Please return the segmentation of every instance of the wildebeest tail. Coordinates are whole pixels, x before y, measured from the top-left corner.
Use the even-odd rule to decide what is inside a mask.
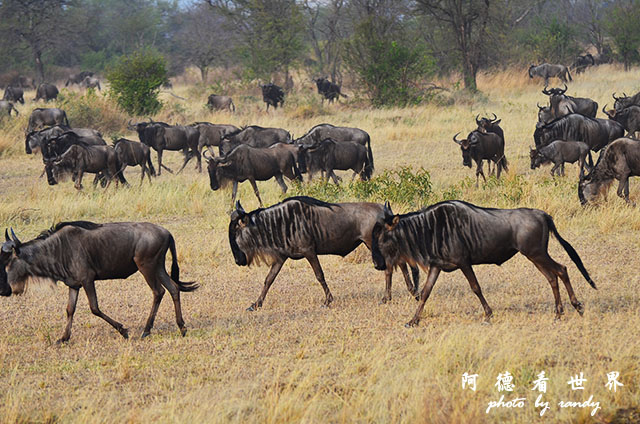
[[[146,158],[147,164],[147,165],[152,176],[156,176],[155,168],[154,168],[150,152],[149,153]]]
[[[560,236],[550,215],[545,214],[545,219],[550,230],[568,254],[577,267],[580,271],[588,283],[595,289],[597,288],[583,264],[578,254],[572,246],[565,240]]]
[[[233,101],[231,101],[230,104],[232,108],[233,113],[234,112],[236,111],[235,104],[234,105]]]
[[[499,162],[499,166],[501,166],[504,171],[508,172],[508,162],[506,157],[507,156],[503,154],[503,155]]]
[[[569,80],[570,81],[572,81],[572,79],[571,75],[569,71],[569,68],[567,68],[566,73]]]
[[[179,279],[179,266],[177,260],[177,256],[175,244],[175,240],[171,234],[169,234],[169,247],[172,255],[171,278],[175,283],[178,287],[180,291],[186,292],[190,292],[195,290],[199,288],[198,284],[194,282],[181,282]]]
[[[299,168],[297,164],[297,160],[296,155],[293,155],[293,160],[292,165],[293,171],[295,178],[295,180],[297,180],[301,182],[303,181],[302,175]]]
[[[374,161],[371,147],[370,140],[370,136],[367,135],[367,151],[369,158],[369,165],[370,167],[369,174],[370,176],[373,172],[374,168]]]
[[[360,174],[361,177],[363,181],[367,181],[370,180],[371,176],[372,176],[373,168],[370,155],[370,149],[369,152],[365,157],[365,160],[363,168]]]
[[[65,111],[62,111],[64,119],[65,125],[68,127],[70,127],[70,125]]]

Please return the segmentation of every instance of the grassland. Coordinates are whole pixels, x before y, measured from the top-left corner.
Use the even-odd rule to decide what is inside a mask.
[[[31,103],[20,107],[21,117],[0,124],[0,225],[13,227],[21,239],[30,239],[58,220],[87,219],[97,221],[145,220],[165,226],[175,235],[183,278],[200,282],[202,288],[181,298],[189,332],[185,338],[179,337],[170,300],[162,302],[151,338],[123,340],[110,326],[90,313],[86,299],[81,294],[70,343],[60,347],[53,344],[63,330],[67,292],[62,284],[50,289],[34,288],[22,296],[0,300],[0,422],[371,422],[479,423],[486,422],[637,422],[640,404],[640,317],[639,210],[628,207],[611,192],[609,200],[594,208],[581,208],[576,195],[577,167],[567,165],[567,178],[550,178],[548,168],[529,170],[529,151],[538,103],[545,101],[540,84],[529,81],[523,70],[479,77],[482,95],[472,98],[454,93],[455,105],[380,109],[365,108],[358,102],[322,108],[310,88],[299,89],[284,109],[265,114],[256,93],[234,93],[238,113],[210,113],[202,107],[207,92],[184,86],[176,86],[176,94],[191,99],[187,103],[163,94],[168,106],[155,119],[176,122],[206,121],[283,127],[298,135],[319,122],[361,127],[371,134],[377,172],[402,166],[428,169],[434,185],[433,201],[453,193],[459,198],[488,207],[536,207],[551,213],[561,234],[575,246],[600,289],[591,290],[555,240],[550,243],[551,256],[568,266],[577,295],[587,310],[582,318],[570,307],[566,293],[561,291],[567,312],[563,321],[553,322],[553,295],[544,277],[521,255],[501,266],[479,266],[475,272],[494,313],[493,325],[482,325],[482,308],[460,272],[440,275],[419,327],[408,330],[403,327],[417,306],[396,275],[392,302],[380,306],[384,276],[373,268],[366,249],[359,249],[346,258],[320,258],[335,299],[330,309],[321,308],[322,292],[306,262],[288,262],[258,313],[244,311],[259,294],[267,269],[235,267],[226,238],[230,191],[211,192],[205,174],[198,174],[191,163],[181,175],[164,174],[150,185],[118,190],[87,189],[78,193],[69,181],[51,188],[40,178],[41,158],[23,154],[23,130]],[[476,113],[493,113],[503,119],[510,170],[506,178],[474,188],[471,170],[462,167],[459,149],[451,140],[452,134],[472,130]],[[138,274],[125,281],[99,282],[97,289],[101,308],[139,336],[151,305],[151,292]],[[575,79],[569,94],[592,97],[603,105],[614,91],[637,92],[637,73],[603,66]],[[488,402],[500,399],[495,378],[506,370],[514,376],[515,391],[504,399],[527,398],[524,408],[486,411]],[[123,127],[127,118],[98,96],[105,110],[97,125],[108,135],[116,134],[137,138]],[[540,419],[532,382],[542,370],[550,380],[545,398],[552,408]],[[586,400],[592,395],[602,408],[591,418],[591,408],[560,409],[557,404],[561,400]],[[259,184],[266,204],[273,204],[283,198],[274,181]],[[461,390],[461,376],[466,372],[479,375],[477,391]],[[609,371],[619,371],[622,386],[615,394],[605,387]],[[587,379],[584,391],[572,391],[566,381],[582,371]],[[258,205],[248,184],[239,195],[247,211]],[[180,155],[167,153],[168,166],[178,166]],[[631,180],[631,199],[640,198],[637,181]],[[139,170],[128,170],[127,179],[137,183]],[[83,123],[85,107],[72,114]],[[407,210],[407,205],[394,205],[397,212]]]

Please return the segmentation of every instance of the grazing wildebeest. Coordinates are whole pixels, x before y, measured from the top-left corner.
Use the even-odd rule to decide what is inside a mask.
[[[5,113],[6,113],[7,116],[11,116],[11,112],[15,110],[16,116],[20,114],[19,113],[18,111],[15,107],[13,103],[4,100],[0,100],[0,118],[1,120]]]
[[[146,222],[130,222],[98,224],[86,221],[60,222],[33,240],[22,243],[11,229],[11,239],[5,230],[5,239],[0,252],[0,295],[20,294],[24,291],[27,280],[31,278],[43,278],[54,282],[61,281],[69,287],[66,328],[58,343],[69,341],[79,290],[84,287],[92,313],[106,321],[118,331],[124,338],[128,338],[128,331],[123,325],[109,317],[99,309],[94,281],[112,279],[125,279],[139,270],[153,292],[153,305],[141,337],[149,336],[159,305],[167,288],[173,300],[177,324],[183,337],[186,332],[180,304],[180,291],[189,292],[197,289],[198,285],[193,282],[181,282],[174,237],[165,228]],[[171,278],[165,270],[165,259],[168,249],[172,255]]]
[[[627,132],[627,137],[635,137],[636,133],[640,131],[640,106],[631,105],[619,111],[614,110],[606,111],[606,104],[602,110],[609,118],[621,124]]]
[[[567,88],[566,83],[564,89],[556,88],[547,89],[546,86],[542,91],[542,93],[549,96],[550,104],[551,120],[556,119],[571,113],[577,113],[592,118],[596,118],[598,107],[598,103],[591,99],[587,98],[579,98],[565,95]],[[550,121],[542,121],[541,122],[547,123]]]
[[[266,110],[268,111],[270,105],[277,109],[279,103],[281,107],[284,105],[284,98],[285,94],[282,88],[272,83],[267,83],[269,84],[260,85],[261,91],[262,89],[263,100],[266,104]]]
[[[639,92],[633,96],[627,96],[624,92],[622,97],[616,97],[614,92],[612,96],[615,101],[614,104],[614,109],[617,111],[621,111],[621,110],[633,105],[640,106],[640,92]]]
[[[358,143],[352,142],[337,142],[329,138],[308,146],[304,145],[300,146],[303,151],[298,156],[302,173],[309,171],[309,182],[312,178],[314,173],[318,171],[323,171],[327,182],[330,176],[336,185],[339,183],[340,178],[335,175],[334,170],[353,170],[352,181],[358,173],[364,182],[371,178],[372,170],[366,147]]]
[[[484,308],[486,323],[491,319],[492,311],[483,296],[472,266],[482,264],[502,264],[519,252],[533,262],[550,283],[555,299],[556,320],[564,313],[559,291],[557,277],[561,278],[568,293],[572,305],[582,316],[584,308],[574,294],[565,265],[555,262],[548,254],[549,232],[553,233],[589,284],[595,289],[595,285],[574,248],[559,235],[551,216],[540,210],[527,208],[511,209],[499,209],[483,208],[461,201],[446,201],[431,206],[420,211],[402,215],[394,215],[387,202],[383,215],[374,226],[372,234],[372,258],[376,269],[384,270],[401,262],[418,265],[429,272],[427,281],[423,288],[419,305],[414,316],[405,326],[410,327],[418,324],[424,306],[441,271],[451,272],[460,268]]]
[[[215,155],[212,147],[218,147],[219,151],[221,150],[222,142],[224,136],[233,133],[239,132],[239,128],[233,125],[223,124],[213,124],[206,122],[196,122],[190,125],[199,131],[199,138],[197,150],[200,155],[206,146],[211,155]]]
[[[233,102],[231,97],[213,94],[208,96],[207,107],[211,110],[227,110],[235,112],[235,106]]]
[[[5,90],[4,93],[2,100],[5,100],[11,102],[18,102],[22,104],[24,104],[23,92],[23,89],[19,87],[8,86]]]
[[[65,153],[72,145],[91,146],[106,146],[106,142],[98,135],[90,134],[86,136],[80,135],[73,131],[69,131],[48,139],[42,143],[40,147],[47,176],[48,182],[51,186],[57,184],[56,178],[53,173],[53,163],[55,159]],[[101,174],[97,174],[94,183],[95,186],[100,178],[106,183]],[[126,185],[126,180],[118,176],[122,183]]]
[[[60,125],[70,126],[65,112],[58,108],[36,108],[31,113],[26,132],[29,133],[44,127]]]
[[[589,53],[583,55],[578,55],[572,65],[576,74],[582,73],[589,67],[595,65],[595,60],[593,56]]]
[[[292,152],[285,148],[257,148],[242,144],[224,156],[213,158],[207,157],[205,151],[205,158],[208,162],[208,171],[211,189],[215,191],[224,186],[229,182],[233,182],[232,197],[232,205],[235,201],[239,182],[249,180],[262,208],[263,204],[255,181],[267,181],[274,177],[284,193],[288,190],[283,178],[284,175],[291,180],[303,181],[296,163],[296,158]]]
[[[287,259],[299,260],[304,258],[309,262],[325,293],[324,305],[327,306],[334,300],[325,281],[324,274],[318,259],[318,255],[335,255],[346,256],[363,243],[370,249],[372,229],[383,209],[382,205],[374,203],[327,203],[313,198],[301,196],[289,198],[271,207],[246,213],[238,201],[235,209],[232,213],[229,228],[229,242],[236,264],[242,267],[262,262],[272,266],[264,283],[264,287],[258,299],[247,309],[252,312],[261,307],[269,289]],[[418,291],[418,270],[412,266],[414,284],[410,280],[406,264],[399,261],[397,265],[402,270],[408,290],[414,297]],[[392,266],[385,271],[386,282],[385,295],[381,303],[391,300]]]
[[[96,130],[85,128],[73,128],[63,125],[57,125],[38,131],[32,131],[27,134],[25,141],[25,153],[30,154],[37,149],[42,151],[44,146],[52,139],[61,135],[67,132],[73,133],[79,137],[83,143],[94,145],[106,145],[100,132]]]
[[[500,178],[502,170],[508,171],[508,162],[504,153],[505,142],[497,133],[485,133],[478,131],[472,131],[465,140],[457,140],[458,133],[453,137],[453,141],[460,146],[462,152],[463,162],[463,166],[472,167],[472,160],[476,162],[476,187],[478,185],[480,175],[486,183],[486,178],[483,171],[483,160],[493,161],[497,169],[497,177]]]
[[[618,123],[614,121],[605,119],[594,119],[578,114],[570,114],[553,121],[545,125],[538,125],[534,133],[534,140],[536,148],[541,148],[556,140],[573,140],[585,142],[592,151],[598,151],[612,141],[623,136],[624,132],[624,128]],[[589,152],[589,166],[593,166],[593,161]]]
[[[93,77],[95,73],[88,71],[83,71],[81,72],[76,74],[72,74],[70,75],[65,83],[65,87],[69,86],[71,84],[80,84],[88,77]]]
[[[93,88],[97,88],[100,92],[101,88],[100,83],[98,78],[92,76],[88,76],[84,78],[80,84],[80,85],[86,89]]]
[[[266,128],[254,125],[251,125],[230,133],[225,134],[219,149],[221,155],[226,154],[239,145],[244,144],[254,147],[266,148],[277,143],[291,143],[292,139],[290,133],[286,130],[279,128]]]
[[[117,155],[120,165],[119,174],[123,173],[127,166],[135,166],[139,165],[141,168],[141,179],[140,184],[143,183],[145,174],[147,175],[150,183],[151,183],[151,177],[155,175],[155,170],[152,163],[150,153],[150,147],[140,142],[137,142],[123,138],[121,138],[113,143],[113,147]]]
[[[569,72],[569,70],[565,65],[544,63],[540,65],[531,65],[528,71],[530,78],[534,78],[536,76],[543,78],[546,86],[548,85],[548,81],[550,77],[555,77],[559,78],[562,82],[567,82],[567,79],[572,82],[572,78]]]
[[[331,104],[335,100],[339,100],[340,95],[346,98],[349,97],[341,92],[341,88],[339,85],[329,81],[326,77],[317,78],[312,80],[316,83],[318,93],[322,95],[322,104],[326,98]]]
[[[611,143],[602,151],[594,168],[580,182],[578,188],[578,194],[580,202],[584,205],[595,200],[601,193],[605,193],[614,179],[619,181],[619,185],[617,191],[618,196],[625,199],[626,203],[631,203],[629,197],[629,178],[632,176],[640,176],[640,141],[628,138],[619,138]]]
[[[550,163],[554,164],[551,170],[551,176],[555,174],[564,176],[564,162],[574,163],[578,160],[579,168],[579,177],[583,178],[586,158],[589,152],[589,148],[587,144],[579,141],[571,141],[557,140],[539,149],[530,148],[531,169],[535,169],[543,164]]]
[[[52,175],[61,171],[65,170],[70,172],[74,175],[75,181],[74,187],[78,190],[82,190],[82,180],[84,173],[103,174],[106,179],[106,188],[110,185],[112,179],[117,176],[116,187],[119,181],[128,186],[125,176],[118,172],[121,168],[116,151],[110,146],[95,146],[80,144],[73,144],[60,156],[53,159],[47,159],[47,166],[51,166],[52,170]],[[49,180],[50,185],[58,184],[54,177],[53,181]],[[97,183],[99,179],[94,179],[94,187]]]
[[[48,101],[57,99],[59,92],[56,86],[52,84],[47,83],[43,83],[38,86],[36,92],[36,96],[32,101],[37,101],[42,99],[46,102]]]

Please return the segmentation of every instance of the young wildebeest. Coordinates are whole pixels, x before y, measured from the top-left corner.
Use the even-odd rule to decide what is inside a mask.
[[[146,173],[151,184],[151,176],[155,176],[155,170],[152,163],[150,153],[150,148],[146,145],[142,143],[121,138],[113,143],[113,147],[117,155],[120,165],[120,169],[118,170],[118,174],[123,174],[127,166],[141,166],[141,179],[140,184],[142,184]]]
[[[20,115],[18,111],[15,107],[13,103],[4,100],[0,100],[0,119],[2,119],[5,114],[10,117],[12,111],[15,111],[16,115]]]
[[[289,179],[303,181],[296,163],[296,157],[289,149],[276,146],[272,148],[256,148],[246,145],[240,145],[224,156],[215,158],[208,158],[205,151],[205,158],[208,162],[208,169],[211,189],[215,191],[224,186],[229,182],[233,182],[232,197],[232,205],[235,201],[239,182],[249,180],[262,208],[263,204],[255,181],[266,181],[274,177],[284,193],[288,190],[283,178],[283,174]]]
[[[233,133],[240,132],[239,128],[233,125],[223,124],[213,124],[206,122],[196,122],[190,125],[199,131],[199,138],[197,150],[200,155],[206,146],[211,155],[215,156],[213,149],[213,147],[218,147],[219,151],[223,148],[221,147],[224,136]]]
[[[94,281],[112,279],[125,279],[139,270],[153,291],[153,305],[141,337],[149,336],[159,305],[167,288],[173,299],[177,324],[183,337],[186,332],[180,304],[180,291],[191,292],[199,287],[196,283],[179,281],[179,269],[174,239],[168,230],[150,223],[111,223],[99,224],[83,221],[59,223],[33,240],[21,243],[11,229],[11,240],[5,230],[5,239],[0,254],[0,295],[22,294],[26,281],[32,277],[61,281],[70,288],[67,309],[67,325],[58,343],[69,341],[79,290],[84,287],[92,314],[105,320],[119,332],[124,338],[128,338],[128,329],[99,310]],[[165,257],[169,249],[172,256],[171,278],[165,270]]]
[[[476,188],[478,185],[480,174],[486,183],[486,179],[483,170],[483,160],[492,161],[496,164],[497,170],[497,178],[500,178],[502,170],[508,171],[508,163],[504,153],[504,141],[497,133],[485,133],[478,131],[473,131],[468,135],[467,139],[457,140],[458,133],[453,137],[453,141],[458,144],[461,148],[463,159],[463,166],[472,167],[472,160],[476,162]]]
[[[373,226],[382,212],[382,205],[371,203],[348,203],[332,204],[308,197],[291,197],[278,204],[266,209],[258,209],[246,214],[239,202],[231,216],[229,227],[229,242],[237,265],[245,266],[263,262],[271,266],[259,298],[247,310],[253,311],[261,307],[269,289],[287,259],[307,259],[313,270],[325,293],[324,305],[328,306],[333,300],[318,259],[318,255],[335,255],[346,256],[363,242],[371,250],[371,236]],[[414,297],[418,291],[418,270],[412,267],[414,283],[410,280],[406,264],[400,260],[397,264],[402,270],[408,290]],[[381,303],[391,300],[392,266],[385,272],[386,282],[385,295]]]
[[[74,175],[75,181],[74,187],[78,190],[82,190],[82,180],[84,173],[92,173],[96,174],[103,173],[106,180],[106,188],[111,183],[111,179],[117,176],[116,187],[119,181],[126,185],[128,185],[122,174],[117,172],[121,167],[115,150],[110,146],[92,146],[79,144],[75,144],[70,147],[58,158],[47,160],[47,166],[51,166],[53,173],[47,175],[52,175],[63,170],[68,170]],[[58,182],[54,180],[49,179],[49,184],[53,185]],[[96,179],[94,183],[94,187],[98,180]]]
[[[226,154],[241,144],[245,144],[254,147],[266,148],[278,143],[291,143],[291,136],[288,131],[280,128],[268,128],[252,125],[224,135],[219,150],[221,155]]]
[[[586,158],[589,152],[589,147],[585,143],[577,141],[572,141],[556,140],[548,145],[539,149],[530,148],[531,169],[537,169],[540,165],[552,162],[554,165],[551,170],[551,176],[555,174],[564,176],[564,162],[574,163],[578,160],[580,169],[579,174],[580,179],[584,176],[584,170]]]
[[[579,199],[582,205],[595,201],[599,194],[605,193],[615,178],[620,182],[617,191],[618,196],[625,199],[626,203],[631,203],[629,197],[629,177],[634,176],[640,176],[640,141],[628,138],[620,138],[609,144],[601,153],[593,170],[588,174],[579,182],[578,191]]]
[[[302,153],[298,156],[302,173],[309,171],[309,181],[311,181],[314,173],[318,171],[324,171],[326,181],[328,181],[330,176],[336,185],[341,179],[334,174],[334,170],[353,170],[352,182],[358,174],[363,181],[367,181],[371,178],[372,170],[371,164],[366,147],[360,144],[352,142],[337,142],[331,139],[326,139],[309,146],[301,146]]]
[[[36,92],[36,96],[32,101],[37,101],[41,99],[46,102],[57,99],[59,92],[56,86],[52,84],[47,83],[43,83],[38,86]]]
[[[207,107],[211,110],[227,110],[235,112],[235,106],[233,102],[231,97],[212,94],[208,96]]]
[[[547,87],[549,78],[553,77],[557,77],[562,81],[566,83],[568,78],[569,81],[573,81],[568,69],[565,65],[544,63],[540,65],[531,65],[528,71],[528,73],[531,79],[537,76],[543,78]]]
[[[524,208],[516,209],[496,209],[482,208],[462,201],[449,201],[436,204],[420,211],[402,215],[394,215],[387,202],[383,215],[374,226],[372,236],[372,258],[376,269],[384,270],[400,261],[418,265],[429,273],[421,294],[420,304],[413,318],[407,323],[407,327],[417,325],[424,306],[441,271],[450,272],[461,269],[484,309],[486,323],[491,319],[492,311],[483,296],[472,266],[482,264],[502,264],[519,252],[531,260],[549,281],[555,298],[556,320],[564,313],[559,291],[557,277],[561,278],[566,288],[572,305],[582,316],[584,307],[577,299],[572,289],[566,267],[554,261],[548,254],[549,233],[552,232],[590,285],[596,288],[576,251],[558,233],[551,216],[540,210]]]
[[[606,110],[606,104],[602,110],[609,118],[621,124],[627,132],[627,137],[634,137],[640,130],[640,106],[632,105],[618,111],[614,109],[609,111]]]

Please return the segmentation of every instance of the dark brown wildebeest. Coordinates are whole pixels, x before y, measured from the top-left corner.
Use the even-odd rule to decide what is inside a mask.
[[[208,96],[207,107],[211,110],[227,110],[235,112],[235,106],[233,102],[231,97],[213,94]]]
[[[621,124],[627,132],[627,137],[635,137],[640,130],[640,106],[631,105],[619,111],[614,110],[606,111],[606,104],[602,110],[609,118]]]
[[[586,158],[589,152],[589,148],[587,144],[579,141],[571,141],[557,140],[539,149],[530,148],[531,169],[537,169],[541,164],[553,163],[554,165],[551,170],[551,175],[554,176],[554,173],[558,175],[564,176],[564,162],[575,163],[577,160],[579,164],[579,177],[582,178],[584,174],[584,169],[586,162]]]
[[[206,122],[196,122],[190,125],[197,129],[199,133],[198,147],[197,150],[200,155],[206,146],[211,155],[215,156],[213,149],[213,147],[218,147],[219,151],[221,151],[222,139],[228,134],[239,132],[239,128],[233,125],[223,124],[214,124]]]
[[[198,285],[193,282],[181,282],[174,237],[164,228],[150,223],[140,222],[108,223],[100,224],[84,221],[59,223],[32,240],[22,244],[11,229],[11,239],[6,231],[0,254],[0,295],[20,294],[24,291],[26,282],[31,277],[48,279],[54,282],[61,281],[69,287],[66,328],[58,343],[69,341],[79,290],[84,287],[92,314],[105,320],[119,332],[124,338],[128,338],[128,331],[123,325],[109,317],[99,309],[94,281],[112,279],[125,279],[139,270],[153,292],[153,305],[141,337],[149,336],[159,305],[167,288],[173,300],[177,324],[183,337],[186,333],[180,305],[180,291],[189,292],[197,289]],[[165,259],[168,249],[172,255],[171,278],[165,270]]]
[[[579,74],[585,71],[589,67],[595,65],[595,60],[593,56],[589,53],[583,55],[578,55],[572,65],[576,74]]]
[[[624,92],[622,97],[616,97],[614,92],[612,96],[615,101],[614,104],[614,109],[617,111],[621,111],[621,110],[633,105],[640,106],[640,92],[639,92],[632,96],[627,96]]]
[[[283,178],[284,175],[291,180],[302,180],[294,154],[287,149],[278,147],[270,148],[255,148],[244,144],[237,147],[224,156],[213,158],[207,157],[205,151],[205,158],[208,162],[208,171],[211,189],[215,191],[224,186],[229,182],[233,182],[232,197],[232,205],[235,201],[239,182],[249,180],[261,207],[263,204],[255,181],[267,181],[274,177],[284,193],[288,190]]]
[[[36,96],[32,101],[37,101],[41,99],[46,102],[57,99],[59,92],[56,86],[52,84],[47,83],[43,83],[38,86],[36,92]]]
[[[98,78],[91,76],[86,76],[80,84],[83,88],[87,89],[92,88],[97,88],[101,92],[101,88],[100,83]]]
[[[323,171],[327,182],[330,176],[336,185],[341,179],[334,174],[334,170],[353,170],[352,182],[358,174],[363,181],[367,181],[371,178],[372,170],[371,164],[366,147],[358,143],[352,142],[337,142],[331,139],[326,139],[309,146],[304,145],[300,147],[302,151],[298,156],[301,170],[302,173],[309,171],[309,181],[311,181],[314,173],[318,171]]]
[[[272,83],[267,83],[269,84],[260,85],[261,91],[262,89],[263,100],[266,104],[266,109],[268,113],[269,106],[273,106],[276,110],[278,106],[283,107],[284,101],[285,93],[282,88]]]
[[[0,119],[3,119],[2,118],[5,114],[10,117],[12,111],[15,111],[17,117],[19,114],[18,110],[15,107],[13,103],[4,100],[0,100]]]
[[[88,71],[82,71],[78,73],[70,75],[65,83],[65,87],[66,87],[72,84],[80,84],[88,77],[93,77],[95,73]]]
[[[557,77],[562,81],[566,83],[568,77],[568,81],[572,81],[572,78],[570,74],[569,69],[565,65],[544,63],[540,65],[531,65],[528,71],[529,77],[532,79],[535,75],[544,79],[545,86],[547,86],[549,78],[553,77]]]
[[[407,323],[407,327],[417,325],[424,306],[441,271],[450,272],[459,269],[463,272],[471,287],[483,306],[486,320],[488,323],[493,313],[483,296],[472,266],[482,264],[502,264],[519,252],[532,261],[549,281],[555,298],[556,320],[564,313],[559,291],[557,277],[561,278],[568,293],[572,305],[582,316],[584,308],[574,294],[565,265],[555,262],[548,254],[549,232],[553,234],[592,287],[596,288],[576,251],[558,233],[551,216],[540,210],[527,208],[513,209],[497,209],[483,208],[461,201],[446,201],[431,206],[420,211],[402,215],[394,215],[387,202],[383,216],[375,224],[372,234],[372,258],[376,269],[385,270],[401,262],[420,265],[429,274],[421,294],[420,303],[413,318]]]
[[[339,85],[329,81],[326,77],[317,78],[312,80],[316,84],[318,93],[322,95],[322,105],[326,98],[331,104],[335,100],[339,100],[340,95],[346,98],[349,97],[341,92],[341,88]]]
[[[280,128],[267,128],[254,125],[251,125],[230,133],[225,134],[219,149],[221,155],[226,154],[236,147],[242,144],[248,145],[252,147],[266,148],[278,143],[291,143],[292,139],[289,132]]]
[[[505,141],[504,132],[500,125],[501,119],[498,119],[494,112],[494,118],[483,117],[479,119],[479,113],[476,117],[476,123],[478,126],[478,130],[485,133],[494,133],[498,135],[502,140],[504,144]],[[488,162],[489,173],[492,174],[491,163],[493,162],[489,161]]]
[[[539,121],[545,124],[550,122],[550,121],[572,113],[577,113],[592,118],[596,118],[598,107],[598,103],[591,99],[575,97],[565,95],[567,88],[565,83],[564,89],[558,88],[554,88],[548,89],[546,86],[542,91],[542,93],[549,96],[550,106],[550,119],[543,121]]]
[[[69,122],[65,112],[58,108],[36,108],[31,112],[26,133],[28,133],[46,127],[58,125],[64,125],[69,127]]]
[[[150,183],[151,183],[151,177],[155,175],[155,170],[152,163],[150,153],[150,148],[146,145],[142,143],[121,138],[113,142],[113,147],[117,155],[120,165],[120,169],[118,170],[118,174],[123,174],[127,166],[135,166],[139,165],[141,168],[141,179],[140,184],[142,185],[145,174],[147,175]]]
[[[607,190],[613,182],[614,179],[619,181],[619,185],[617,191],[617,195],[622,198],[628,203],[632,204],[629,198],[629,178],[632,176],[640,176],[640,141],[628,138],[621,138],[612,142],[602,150],[595,166],[592,171],[579,181],[578,194],[581,204],[585,205],[589,202],[594,202],[600,194],[606,194]]]
[[[63,125],[57,125],[38,131],[32,131],[27,134],[25,141],[25,152],[30,155],[35,150],[43,150],[43,146],[47,145],[50,140],[68,132],[73,133],[79,137],[82,142],[92,145],[106,145],[100,132],[96,130],[85,128],[73,128]]]
[[[9,85],[14,87],[25,88],[31,88],[35,89],[37,87],[34,79],[23,75],[17,75],[12,79]]]
[[[5,100],[11,102],[20,102],[18,103],[24,104],[23,92],[23,89],[19,87],[14,87],[10,86],[5,89],[4,94],[2,100]]]
[[[325,281],[324,274],[318,259],[318,255],[339,255],[345,257],[363,242],[370,250],[372,229],[383,209],[382,205],[374,203],[346,203],[332,204],[308,197],[291,197],[271,207],[246,213],[238,201],[231,217],[229,228],[229,242],[236,264],[242,267],[262,262],[272,266],[264,283],[264,287],[258,299],[247,310],[253,311],[261,307],[269,289],[287,259],[299,260],[304,258],[309,262],[325,293],[324,305],[327,306],[334,300]],[[398,266],[402,270],[408,290],[414,296],[418,293],[419,274],[417,268],[412,268],[414,280],[412,284],[405,262],[398,262]],[[382,303],[391,300],[392,275],[393,266],[385,271],[386,282],[385,293]]]
[[[343,127],[339,127],[326,123],[313,126],[305,135],[293,141],[294,143],[304,145],[310,145],[316,142],[329,138],[338,142],[346,142],[348,141],[358,143],[368,148],[367,149],[372,172],[374,169],[374,164],[371,146],[370,135],[365,131],[359,128]]]
[[[463,162],[463,166],[472,167],[472,160],[476,162],[476,188],[478,185],[480,175],[486,183],[486,178],[483,171],[483,160],[492,161],[495,163],[497,170],[497,178],[500,178],[502,170],[508,171],[508,162],[504,153],[504,141],[498,134],[490,132],[486,133],[475,130],[471,132],[466,139],[458,140],[457,137],[458,133],[453,137],[453,141],[460,146],[462,152]]]
[[[110,146],[93,146],[82,144],[73,144],[60,156],[54,159],[46,159],[47,167],[51,167],[53,172],[47,174],[52,176],[57,173],[66,170],[70,172],[74,175],[75,181],[74,187],[78,190],[82,190],[82,180],[84,173],[103,174],[106,179],[106,188],[110,185],[112,179],[117,177],[116,186],[121,182],[126,185],[128,185],[122,174],[118,172],[121,168],[116,151]],[[48,181],[50,185],[58,184],[54,177]],[[94,186],[97,185],[97,178],[94,182]],[[51,143],[56,142],[53,139]]]

